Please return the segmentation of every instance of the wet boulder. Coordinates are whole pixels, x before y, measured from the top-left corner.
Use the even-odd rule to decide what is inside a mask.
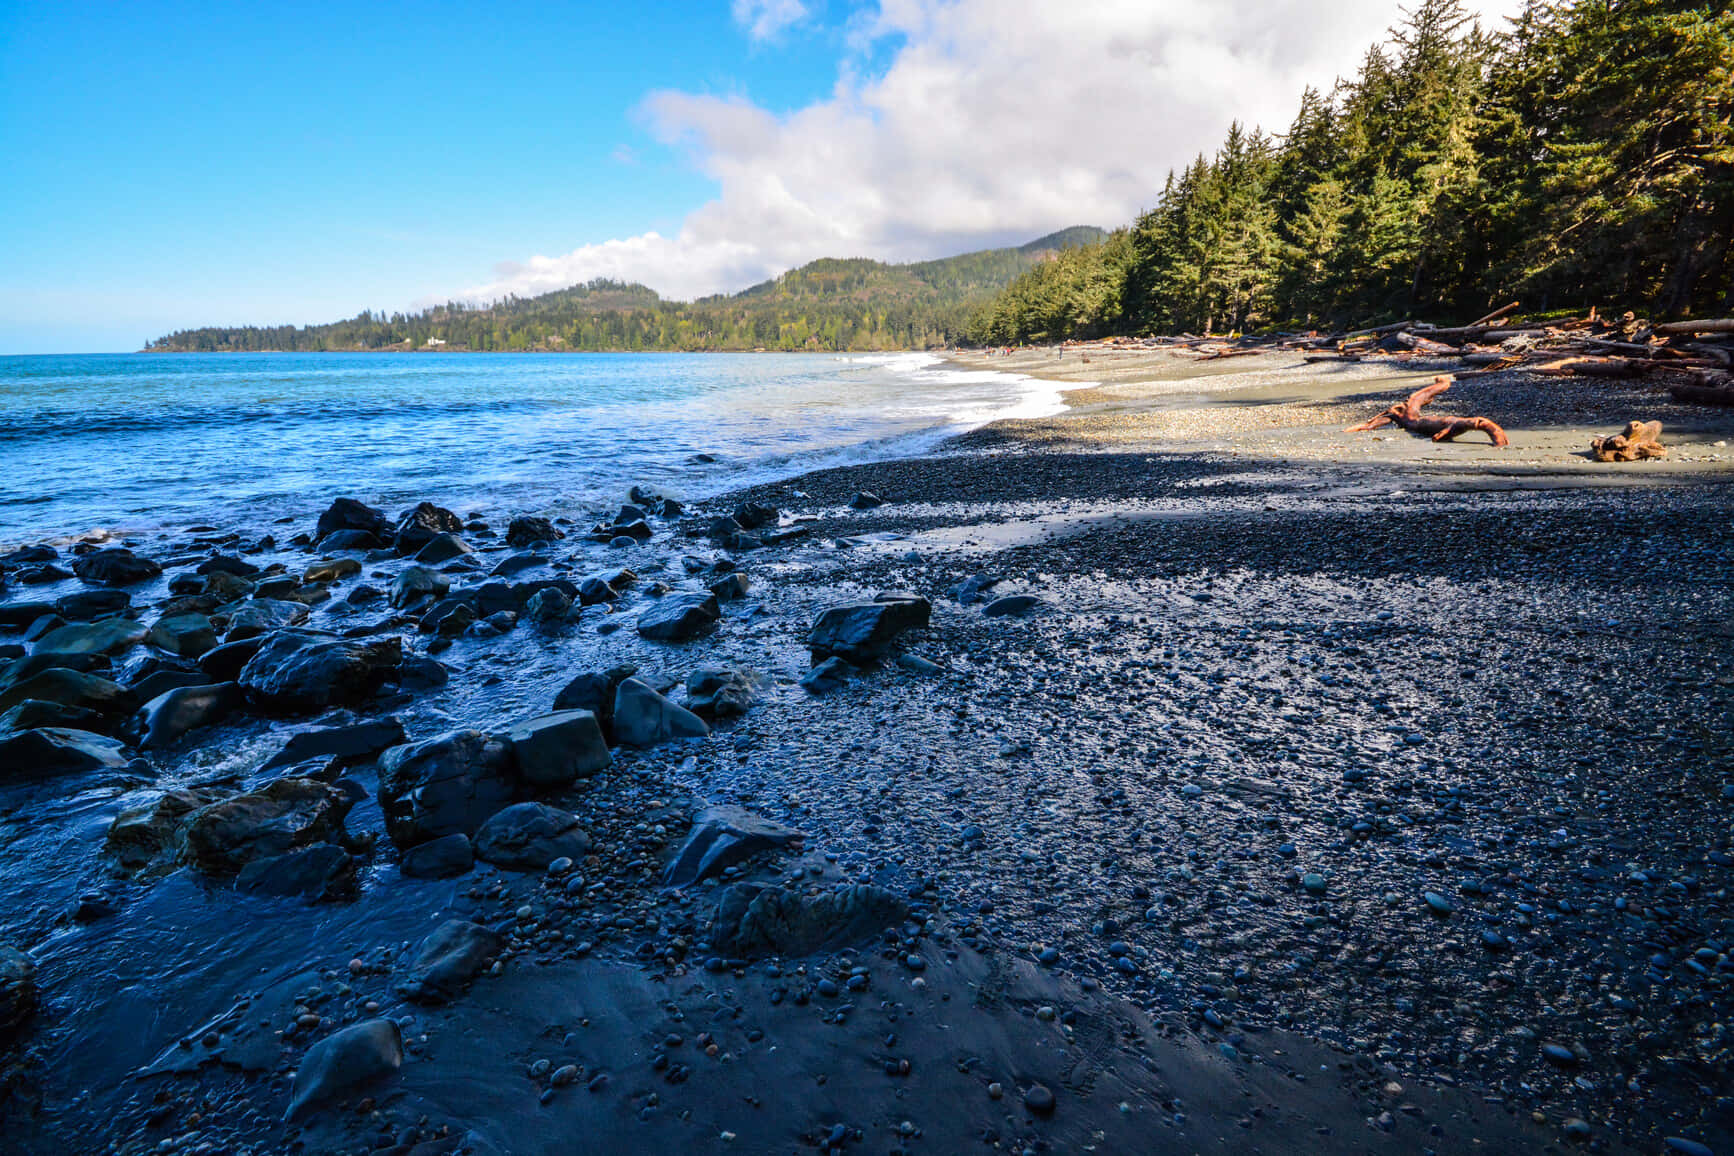
[[[136,584],[156,577],[161,574],[161,566],[122,546],[92,551],[77,558],[72,563],[73,574],[90,585],[121,586]]]
[[[145,640],[151,645],[176,656],[196,659],[219,644],[211,618],[203,614],[189,613],[163,617],[153,624]]]
[[[903,922],[910,915],[907,903],[892,891],[870,884],[848,884],[811,895],[782,888],[737,884],[722,891],[710,931],[710,941],[719,951],[742,956],[765,954],[803,956],[857,944]]]
[[[7,602],[0,605],[0,629],[16,632],[21,631],[43,617],[56,613],[55,605],[47,602]]]
[[[745,502],[733,512],[733,519],[739,529],[754,530],[777,525],[780,519],[780,512],[777,508],[753,502]]]
[[[860,491],[849,502],[850,509],[861,510],[873,509],[885,504],[884,499],[869,491]]]
[[[105,849],[126,871],[135,871],[172,859],[181,842],[183,832],[190,817],[199,810],[222,799],[224,793],[213,788],[193,788],[168,792],[149,804],[122,811],[112,822],[106,835]]]
[[[138,744],[143,750],[155,750],[170,746],[189,731],[219,723],[244,702],[244,696],[235,682],[182,687],[170,690],[144,704],[135,718],[133,732],[138,735]]]
[[[323,559],[308,567],[302,574],[300,582],[308,584],[329,583],[361,575],[361,564],[352,558],[337,558],[335,559]]]
[[[266,709],[289,713],[318,711],[333,706],[355,704],[372,696],[402,659],[401,638],[391,637],[365,642],[353,639],[333,639],[282,631],[269,637],[242,669],[237,680],[252,702]]]
[[[261,567],[236,556],[219,554],[207,558],[197,566],[195,572],[200,575],[208,575],[212,573],[221,572],[244,578],[251,578],[261,573]]]
[[[461,875],[472,869],[474,862],[474,851],[470,839],[462,833],[452,833],[412,847],[403,852],[400,869],[405,876],[424,879],[438,879]]]
[[[26,656],[20,656],[9,662],[0,665],[0,690],[8,689],[44,671],[58,668],[84,673],[109,673],[113,667],[109,657],[98,654],[72,654],[39,651]]]
[[[228,613],[228,628],[225,641],[238,641],[262,635],[301,623],[307,618],[309,611],[304,603],[263,598],[253,598],[240,603]]]
[[[472,837],[487,819],[517,799],[517,781],[508,742],[473,730],[454,732],[429,741],[392,748],[379,758],[378,797],[388,834],[396,845],[405,849],[454,832]]]
[[[224,643],[208,651],[197,659],[199,670],[214,681],[236,681],[241,671],[263,646],[266,640],[264,636],[250,638]]]
[[[612,718],[613,734],[616,742],[631,746],[648,747],[675,740],[708,737],[709,727],[700,717],[667,699],[645,683],[635,678],[627,678],[616,689]]]
[[[559,858],[580,859],[589,852],[591,844],[587,834],[579,827],[577,815],[542,803],[524,802],[507,807],[490,817],[476,833],[473,841],[475,857],[495,866],[511,870],[540,871]]]
[[[621,665],[600,673],[587,672],[577,675],[556,696],[553,705],[554,711],[586,710],[595,716],[605,738],[612,742],[612,725],[614,702],[618,686],[637,672],[636,665]]]
[[[554,541],[563,537],[548,518],[521,516],[512,519],[508,525],[506,536],[507,543],[512,547],[521,549],[537,542]]]
[[[405,732],[401,722],[395,717],[386,716],[353,725],[323,728],[292,735],[278,752],[261,765],[260,770],[266,771],[319,758],[336,758],[342,767],[370,761],[384,751],[405,742]]]
[[[619,598],[621,593],[603,578],[594,576],[585,579],[579,586],[579,598],[582,604],[587,606],[598,605],[614,601]]]
[[[112,727],[113,721],[83,708],[26,699],[0,714],[0,734],[43,728],[51,728],[87,731],[99,734]]]
[[[1033,595],[1025,594],[1014,594],[1001,597],[992,601],[984,607],[982,612],[985,617],[1020,617],[1025,616],[1045,605],[1041,599]]]
[[[210,804],[191,815],[185,826],[181,860],[211,875],[232,875],[253,861],[342,837],[342,822],[352,803],[348,795],[335,787],[309,779],[285,777],[269,783],[262,788]]]
[[[748,671],[730,667],[702,667],[690,673],[686,681],[687,708],[700,716],[713,718],[744,715],[758,700],[758,679]]]
[[[181,687],[211,685],[213,680],[201,671],[160,668],[147,673],[128,685],[141,702],[148,702],[172,690]]]
[[[358,529],[348,529],[338,530],[318,538],[314,548],[322,553],[351,550],[371,550],[383,547],[390,538],[389,526],[383,536]]]
[[[313,1045],[298,1065],[284,1121],[294,1121],[325,1102],[348,1097],[399,1070],[404,1060],[401,1031],[396,1021],[385,1017],[362,1022],[340,1030]]]
[[[64,625],[47,632],[35,641],[34,650],[38,652],[67,653],[92,653],[112,655],[122,654],[145,639],[148,634],[147,628],[141,624],[126,618],[109,618],[102,621]]]
[[[721,602],[735,601],[746,597],[750,589],[750,580],[745,573],[737,571],[726,575],[707,586],[711,593]]]
[[[446,577],[424,567],[413,565],[404,569],[393,582],[389,594],[389,604],[396,609],[405,609],[421,602],[443,598],[450,589],[450,581]]]
[[[417,1002],[435,1004],[445,1002],[459,995],[505,946],[504,936],[479,924],[461,920],[450,920],[439,927],[423,941],[408,975],[397,987],[399,994]]]
[[[590,710],[570,710],[537,717],[511,727],[504,736],[511,745],[520,778],[533,788],[545,789],[569,785],[581,777],[589,777],[610,766],[611,756],[598,720]]]
[[[717,596],[708,594],[668,594],[639,615],[636,628],[640,636],[648,640],[678,642],[695,638],[711,629],[721,619]]]
[[[391,534],[390,524],[383,511],[366,505],[358,500],[347,498],[338,498],[319,516],[314,537],[320,541],[337,532],[351,531],[368,535],[376,540],[373,544],[377,545]]]
[[[524,607],[525,614],[531,621],[545,624],[556,623],[566,620],[571,614],[573,603],[561,590],[550,588],[533,594]]]
[[[243,866],[236,878],[236,890],[277,897],[299,897],[317,901],[353,894],[356,889],[355,863],[351,855],[341,847],[330,843],[319,843],[274,856],[254,860]]]
[[[415,561],[421,565],[435,565],[474,553],[473,549],[458,535],[451,533],[441,533],[433,536],[415,553]]]
[[[399,555],[415,554],[440,534],[460,534],[464,528],[461,519],[452,511],[424,501],[401,515],[393,536],[394,546]]]
[[[715,805],[700,811],[680,851],[665,870],[663,880],[666,886],[685,886],[718,876],[728,867],[737,865],[761,853],[789,849],[804,839],[802,833],[739,807],[730,805]]]
[[[239,601],[254,593],[256,585],[247,579],[224,571],[215,571],[205,576],[201,585],[194,591],[212,599],[221,606]],[[178,593],[187,593],[187,588],[178,577],[172,585]]]
[[[38,997],[33,960],[21,951],[9,945],[0,945],[0,1038],[16,1034],[35,1012]]]
[[[435,658],[425,655],[411,655],[405,657],[393,671],[391,677],[401,691],[414,693],[435,690],[448,684],[450,676],[448,669]]]
[[[446,637],[457,637],[477,621],[477,613],[471,602],[461,597],[449,597],[435,603],[419,618],[419,629],[425,633],[433,633]]]
[[[102,769],[118,769],[126,765],[128,757],[121,743],[106,736],[82,730],[52,727],[38,728],[0,735],[0,783],[24,778],[45,778]]]
[[[83,709],[105,717],[120,720],[134,712],[139,705],[134,693],[104,677],[58,666],[53,666],[12,684],[0,693],[0,713],[25,700],[34,700]]]
[[[836,656],[858,667],[886,654],[899,636],[908,631],[927,627],[932,609],[926,599],[915,597],[896,597],[868,602],[856,602],[833,606],[822,612],[809,632],[807,643],[816,661]]]
[[[54,605],[54,611],[70,621],[91,621],[125,612],[131,604],[131,597],[126,591],[110,588],[95,588],[75,592],[59,598]]]

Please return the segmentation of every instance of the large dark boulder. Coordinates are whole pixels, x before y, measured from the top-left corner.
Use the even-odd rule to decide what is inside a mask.
[[[499,738],[467,729],[424,742],[392,748],[379,759],[378,798],[390,838],[403,849],[455,832],[472,837],[487,819],[516,800],[519,792],[509,745]]]
[[[237,680],[253,702],[265,709],[289,713],[302,713],[358,703],[372,696],[402,659],[401,638],[391,637],[366,642],[354,639],[333,639],[282,631],[269,637],[242,669]]]
[[[89,621],[121,613],[130,607],[131,596],[123,590],[108,588],[96,588],[74,592],[56,599],[54,611],[70,621]]]
[[[387,716],[352,725],[324,728],[292,735],[278,752],[261,765],[260,772],[319,758],[336,758],[342,766],[370,761],[385,750],[405,742],[405,732],[401,722],[395,717]]]
[[[9,688],[46,670],[60,668],[85,673],[105,673],[111,670],[112,664],[108,657],[100,654],[71,654],[39,651],[27,656],[22,656],[0,666],[0,689]]]
[[[146,639],[149,631],[144,625],[126,618],[117,617],[94,622],[77,623],[61,626],[42,635],[34,644],[36,651],[58,653],[92,653],[119,655]]]
[[[185,825],[181,860],[211,875],[232,875],[249,863],[341,837],[343,819],[352,804],[349,796],[339,789],[311,779],[287,777],[270,782],[260,789],[210,804],[190,816]]]
[[[267,640],[265,636],[256,636],[222,644],[201,655],[198,660],[199,669],[214,681],[235,681],[244,667],[259,651]]]
[[[303,622],[308,617],[309,609],[304,603],[261,598],[254,598],[239,603],[228,611],[228,630],[224,641],[233,642],[263,635]]]
[[[509,545],[515,548],[524,548],[536,542],[557,540],[563,537],[548,518],[521,516],[512,519],[507,528],[506,540]]]
[[[856,665],[863,665],[887,653],[897,638],[906,631],[927,627],[932,609],[926,598],[900,597],[868,602],[857,602],[833,606],[822,612],[809,632],[807,643],[816,661],[835,656]]]
[[[759,680],[750,672],[730,667],[702,667],[690,673],[686,682],[687,708],[701,716],[711,718],[739,716],[744,714],[757,702]]]
[[[474,553],[473,549],[457,534],[441,533],[435,535],[416,551],[415,560],[419,565],[435,565]]]
[[[789,849],[803,839],[802,833],[739,807],[730,805],[715,805],[700,811],[680,852],[664,871],[664,885],[680,887],[720,875],[724,870],[763,852]]]
[[[126,765],[128,757],[121,743],[103,735],[75,729],[43,727],[0,736],[0,782],[32,778],[46,778],[101,769],[118,769]]]
[[[581,777],[589,777],[608,767],[611,762],[608,746],[595,715],[587,710],[568,710],[531,719],[510,727],[505,737],[512,747],[519,777],[531,787],[544,789],[567,786]]]
[[[136,696],[130,691],[104,677],[56,666],[47,669],[10,685],[0,693],[0,713],[19,703],[30,699],[84,709],[106,717],[121,719],[133,713],[139,706]]]
[[[652,687],[635,678],[628,678],[619,685],[616,691],[612,722],[614,738],[619,743],[632,746],[648,747],[675,740],[709,736],[709,727],[701,718],[657,693]]]
[[[504,936],[479,924],[461,920],[451,920],[443,924],[424,940],[405,980],[396,987],[400,995],[417,1002],[436,1004],[455,998],[488,964],[505,946]]]
[[[612,724],[614,703],[618,686],[637,672],[636,665],[621,665],[601,673],[587,672],[577,675],[556,696],[553,705],[554,711],[587,710],[596,717],[605,738],[612,742],[613,735]]]
[[[470,839],[463,834],[454,833],[416,845],[403,852],[400,869],[405,876],[426,879],[439,879],[463,874],[473,869],[474,853]]]
[[[420,566],[413,565],[405,568],[394,580],[389,595],[389,603],[393,608],[404,609],[425,601],[443,598],[450,588],[450,580],[443,575]]]
[[[244,702],[244,696],[235,682],[183,687],[169,690],[141,707],[133,725],[141,749],[154,750],[169,746],[191,730],[217,724]]]
[[[579,859],[588,853],[591,845],[588,836],[579,826],[577,815],[542,803],[522,802],[503,809],[489,818],[476,833],[473,841],[475,857],[494,866],[521,871],[542,870],[559,858]]]
[[[376,545],[392,535],[390,524],[383,511],[349,498],[337,498],[318,520],[314,537],[319,540],[325,540],[331,534],[343,531],[354,531],[366,534],[377,540]]]
[[[394,534],[394,544],[398,554],[414,554],[440,534],[459,534],[464,528],[461,519],[453,512],[428,502],[423,502],[401,515]]]
[[[122,546],[89,552],[75,559],[72,564],[73,573],[88,584],[107,586],[121,586],[134,584],[154,578],[161,574],[161,567],[153,561],[140,557]]]
[[[176,656],[195,659],[215,647],[218,641],[214,625],[208,616],[196,613],[182,613],[163,617],[153,624],[146,639],[149,644]]]
[[[236,890],[278,897],[301,897],[313,900],[331,899],[354,893],[356,886],[354,858],[343,848],[331,843],[318,843],[279,855],[256,859],[243,866],[236,878]]]
[[[717,597],[708,593],[703,595],[689,594],[669,594],[639,614],[637,629],[640,636],[648,640],[678,642],[695,638],[712,628],[721,617]]]

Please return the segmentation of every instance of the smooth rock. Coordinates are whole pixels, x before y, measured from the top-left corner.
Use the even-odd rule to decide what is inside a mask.
[[[0,736],[0,783],[24,778],[57,776],[101,769],[117,769],[126,766],[128,757],[122,744],[107,736],[76,729],[43,727]]]
[[[452,533],[440,533],[431,538],[415,553],[415,562],[420,565],[436,565],[466,555],[474,553],[473,549],[460,537]]]
[[[811,694],[822,695],[846,685],[854,673],[854,668],[842,659],[834,657],[824,660],[808,671],[799,681],[800,685]]]
[[[70,621],[89,621],[123,613],[130,606],[131,596],[123,590],[108,588],[97,588],[78,591],[58,598],[54,604],[54,611]]]
[[[352,803],[347,795],[335,787],[309,779],[287,777],[272,781],[262,788],[210,804],[189,816],[185,829],[181,860],[211,875],[233,874],[254,860],[277,855],[342,836],[342,821]]]
[[[329,899],[353,893],[356,887],[354,859],[342,848],[330,843],[321,843],[276,856],[254,860],[243,867],[236,879],[236,890],[281,897],[301,897],[313,900]]]
[[[405,742],[405,732],[401,722],[391,715],[352,725],[318,729],[292,735],[280,750],[259,766],[261,772],[318,758],[335,758],[344,766],[368,762],[386,750]]]
[[[149,630],[142,624],[126,618],[110,618],[95,622],[66,625],[50,631],[35,641],[33,648],[34,652],[120,654],[146,639]]]
[[[11,684],[0,695],[0,712],[5,712],[26,699],[49,702],[82,709],[107,717],[122,718],[133,713],[139,704],[133,692],[101,676],[54,665]]]
[[[453,833],[416,845],[403,852],[399,870],[405,875],[413,878],[438,879],[464,874],[473,868],[474,854],[470,839],[463,834]]]
[[[228,614],[228,629],[224,641],[239,641],[259,636],[300,623],[308,617],[308,607],[302,603],[269,599],[255,598],[238,603]]]
[[[302,1059],[297,1069],[284,1121],[294,1121],[324,1102],[352,1094],[399,1070],[404,1060],[401,1031],[396,1021],[386,1018],[365,1021],[340,1030],[313,1045]]]
[[[153,624],[145,638],[149,644],[176,656],[195,659],[212,649],[218,644],[217,634],[210,618],[204,614],[189,613],[163,617]]]
[[[848,603],[828,608],[818,617],[808,635],[807,643],[816,659],[836,657],[859,666],[885,654],[900,635],[908,631],[925,627],[930,623],[931,606],[925,599],[911,597],[869,602]]]
[[[477,832],[473,840],[475,858],[503,868],[522,871],[539,871],[560,858],[577,859],[589,853],[591,843],[575,814],[541,803],[525,802],[507,807],[490,817]]]
[[[339,531],[356,531],[382,540],[390,535],[390,525],[383,511],[366,505],[358,500],[347,498],[338,498],[322,513],[317,522],[314,537],[319,540]]]
[[[440,534],[457,534],[463,531],[462,521],[453,512],[428,502],[423,502],[401,515],[393,537],[396,551],[400,554],[414,554]]]
[[[1043,601],[1036,596],[1025,594],[1015,594],[996,599],[988,604],[982,612],[985,617],[1015,616],[1023,616],[1043,606]]]
[[[763,852],[785,850],[799,843],[804,837],[802,833],[737,806],[713,805],[701,811],[680,851],[664,871],[663,881],[666,886],[686,886],[721,874],[724,870]]]
[[[479,924],[462,920],[451,920],[443,924],[424,940],[408,976],[396,988],[405,998],[424,1003],[442,1003],[456,997],[488,964],[504,948],[505,942],[501,935]]]
[[[615,742],[634,746],[647,747],[679,739],[707,737],[710,733],[708,725],[695,714],[672,702],[638,679],[629,677],[618,685],[611,719]]]
[[[611,756],[598,720],[590,710],[568,710],[534,718],[510,727],[505,736],[511,746],[520,777],[532,787],[542,789],[566,786],[582,777],[589,777],[611,765]]]
[[[192,730],[213,725],[223,720],[244,701],[244,696],[236,683],[224,683],[175,688],[141,706],[134,724],[141,749],[152,750],[167,747]]]
[[[93,585],[122,586],[142,582],[161,575],[161,567],[153,561],[140,557],[127,548],[115,547],[90,552],[74,559],[72,563],[72,570],[81,580]]]

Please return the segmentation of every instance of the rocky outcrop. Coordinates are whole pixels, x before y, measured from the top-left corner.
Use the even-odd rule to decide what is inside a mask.
[[[404,1058],[401,1030],[395,1020],[380,1018],[362,1022],[343,1029],[313,1045],[298,1065],[284,1121],[294,1121],[323,1103],[348,1096],[400,1070]]]
[[[452,920],[443,924],[424,940],[407,976],[396,988],[404,998],[424,1003],[442,1003],[458,996],[504,947],[504,937],[480,924],[461,920]]]
[[[252,702],[265,709],[287,713],[302,713],[358,703],[372,696],[402,659],[401,639],[393,637],[367,642],[284,632],[270,636],[240,672],[237,680]]]
[[[487,819],[517,799],[517,788],[509,745],[501,739],[468,729],[416,744],[394,747],[380,758],[378,796],[389,837],[403,849],[455,832],[472,837]]]
[[[871,602],[849,603],[831,607],[821,613],[808,635],[807,643],[816,661],[836,656],[858,667],[885,655],[899,636],[908,631],[927,627],[932,609],[926,599],[915,597],[889,597]]]
[[[477,832],[473,841],[475,857],[496,866],[520,871],[541,870],[558,858],[580,859],[590,851],[590,839],[580,827],[576,815],[542,803],[524,802],[507,807],[490,817]]]
[[[222,792],[211,788],[194,788],[167,792],[153,803],[121,812],[111,824],[106,837],[105,849],[126,871],[140,871],[155,864],[161,866],[173,860],[181,842],[182,834],[191,815],[222,798]]]
[[[701,738],[709,734],[709,726],[695,714],[672,702],[638,679],[629,677],[617,687],[612,717],[615,742],[632,746],[647,747],[678,739]]]

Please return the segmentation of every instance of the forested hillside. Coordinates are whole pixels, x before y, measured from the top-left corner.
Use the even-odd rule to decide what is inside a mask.
[[[1116,333],[1193,332],[1371,324],[1412,316],[1461,321],[1513,298],[1535,313],[1594,305],[1666,316],[1729,311],[1734,301],[1734,17],[1725,3],[1607,0],[1532,3],[1506,34],[1478,29],[1456,0],[1423,0],[1386,45],[1369,50],[1357,75],[1328,94],[1308,89],[1286,134],[1274,138],[1235,124],[1218,152],[1171,176],[1151,210],[1104,242],[1031,269],[973,318],[967,336],[979,343],[1004,344]]]
[[[149,344],[150,352],[253,351],[337,351],[439,348],[477,350],[746,350],[874,350],[937,347],[959,340],[970,314],[1021,273],[1063,251],[1096,242],[1106,235],[1100,229],[1074,226],[1016,248],[986,250],[934,261],[896,265],[862,259],[817,261],[731,296],[714,296],[687,303],[666,300],[642,285],[600,280],[530,298],[512,298],[480,307],[455,302],[412,314],[363,313],[348,320],[313,326],[202,328],[177,332]]]

